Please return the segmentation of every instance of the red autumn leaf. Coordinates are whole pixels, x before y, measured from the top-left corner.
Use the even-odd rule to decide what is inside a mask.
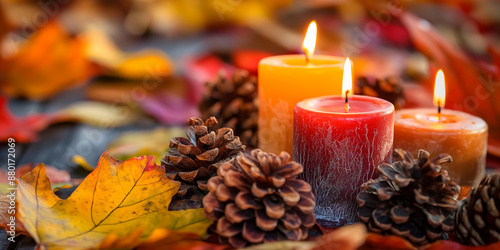
[[[71,178],[70,174],[66,171],[57,169],[57,168],[50,166],[46,166],[47,177],[51,180],[51,184],[67,183],[71,182]],[[22,166],[16,167],[15,172],[15,178],[19,178],[26,173],[30,172],[36,165],[32,163],[29,163]],[[8,183],[8,172],[1,170],[0,171],[0,183]]]
[[[431,244],[426,247],[422,248],[422,250],[440,250],[444,249],[463,250],[496,250],[500,249],[500,242],[494,243],[487,246],[469,246],[461,245],[460,243],[451,241],[449,240],[440,240],[442,241],[438,241]]]
[[[252,74],[256,75],[258,70],[258,65],[260,60],[267,57],[272,56],[272,54],[265,52],[261,51],[249,50],[240,50],[235,52],[234,52],[232,56],[232,60],[235,66],[238,68],[247,70],[251,74]]]
[[[16,117],[8,110],[7,103],[7,99],[4,97],[0,97],[0,141],[6,141],[10,138],[14,138],[15,142],[22,143],[31,142],[37,139],[37,133],[50,125],[54,118],[52,115],[43,114],[39,114],[29,115],[25,117],[21,118]]]

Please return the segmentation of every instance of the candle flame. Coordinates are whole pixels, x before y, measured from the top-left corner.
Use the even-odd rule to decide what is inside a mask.
[[[433,101],[435,106],[439,109],[445,105],[446,94],[444,74],[442,70],[439,70],[436,76],[435,83],[434,93],[434,97]]]
[[[342,98],[347,100],[348,96],[353,94],[352,89],[352,82],[351,63],[349,59],[350,58],[346,58],[344,65],[343,77],[342,84]]]
[[[306,33],[303,43],[302,48],[305,53],[307,62],[311,58],[314,52],[316,44],[317,30],[317,25],[315,21],[312,21],[309,26]]]

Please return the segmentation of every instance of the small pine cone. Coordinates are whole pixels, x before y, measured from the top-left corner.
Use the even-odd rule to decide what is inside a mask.
[[[364,77],[358,77],[358,84],[355,90],[355,94],[364,95],[381,98],[390,102],[394,104],[395,109],[400,109],[404,107],[405,102],[405,98],[400,78],[394,77],[389,77],[382,79],[376,79]]]
[[[381,176],[374,180],[370,180],[362,185],[362,191],[356,196],[359,207],[358,216],[368,227],[371,232],[383,234],[393,234],[407,239],[415,245],[420,246],[444,237],[444,233],[452,231],[454,227],[454,217],[458,204],[457,199],[461,187],[456,183],[451,181],[447,171],[442,169],[442,163],[452,162],[451,156],[444,154],[439,155],[433,159],[429,159],[429,153],[423,150],[419,150],[418,159],[413,159],[411,154],[400,149],[396,149],[398,161],[391,164],[384,163],[378,166]]]
[[[204,119],[213,116],[219,120],[221,126],[232,128],[236,134],[240,136],[242,143],[252,148],[256,148],[257,144],[258,108],[257,93],[258,95],[257,82],[257,77],[249,75],[247,71],[241,70],[237,70],[229,79],[221,75],[213,82],[207,82],[206,87],[207,90],[200,104],[200,110]]]
[[[492,176],[488,175],[481,182],[478,187],[473,189],[467,199],[461,200],[459,206],[455,220],[456,225],[455,230],[455,235],[458,241],[464,244],[477,246],[480,245],[487,245],[500,241],[500,175],[496,174]]]
[[[234,247],[243,247],[249,244],[254,244],[284,240],[305,240],[308,235],[308,229],[315,224],[315,217],[313,212],[315,205],[315,200],[309,184],[302,180],[297,180],[297,175],[304,171],[302,165],[293,161],[288,153],[282,152],[279,156],[256,149],[247,154],[237,156],[234,161],[227,162],[219,167],[218,175],[208,181],[209,194],[203,199],[203,203],[207,217],[215,221],[214,225],[215,231],[219,236],[221,243],[228,243]]]
[[[239,137],[234,136],[232,129],[226,127],[215,130],[212,129],[217,123],[216,118],[212,117],[203,122],[201,118],[192,118],[186,123],[191,126],[187,130],[187,138],[181,137],[176,137],[170,140],[170,149],[162,161],[162,165],[166,170],[167,177],[181,182],[181,186],[176,196],[184,198],[198,198],[200,204],[204,194],[208,193],[207,182],[211,177],[216,175],[218,167],[224,162],[229,160],[244,152],[245,148],[240,141]]]

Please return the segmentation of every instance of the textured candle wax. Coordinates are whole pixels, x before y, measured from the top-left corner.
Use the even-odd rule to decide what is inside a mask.
[[[395,130],[394,147],[401,148],[415,155],[417,154],[419,149],[423,149],[436,156],[442,153],[446,153],[452,156],[453,162],[447,165],[450,176],[461,185],[477,186],[485,174],[485,166],[487,150],[487,146],[488,128],[486,122],[480,118],[463,112],[451,110],[443,110],[440,121],[437,115],[436,109],[426,108],[422,109],[405,109],[396,111],[395,124]]]
[[[388,161],[391,154],[393,138],[394,108],[392,104],[381,99],[363,96],[353,96],[349,98],[349,113],[344,110],[344,100],[339,96],[329,96],[304,100],[295,106],[293,127],[294,131],[294,159],[305,166],[302,178],[311,184],[316,200],[315,214],[320,224],[325,227],[337,227],[358,221],[356,198],[362,184],[376,175],[376,168],[380,163]]]
[[[282,151],[286,151],[291,154],[293,137],[292,127],[293,121],[293,109],[298,102],[308,98],[326,95],[340,94],[341,88],[342,71],[344,58],[333,57],[329,56],[313,56],[307,64],[304,55],[284,55],[269,57],[261,60],[259,64],[259,92],[258,96],[259,100],[258,138],[259,142],[259,148],[267,152],[278,154]]]

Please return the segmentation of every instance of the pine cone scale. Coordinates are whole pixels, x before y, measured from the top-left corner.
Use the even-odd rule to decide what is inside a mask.
[[[452,231],[454,227],[453,217],[458,204],[456,200],[460,191],[460,186],[451,180],[446,170],[442,170],[442,164],[450,162],[452,157],[443,153],[430,160],[428,152],[421,150],[416,159],[409,153],[400,149],[395,150],[397,161],[391,164],[380,164],[378,168],[381,175],[378,179],[368,181],[362,186],[362,190],[357,197],[357,202],[359,207],[358,214],[359,219],[367,224],[370,231],[383,234],[394,234],[410,240],[413,244],[418,246],[434,241],[443,237],[444,233]]]
[[[218,225],[220,220],[228,221],[242,229],[240,233],[231,236],[219,233],[218,228],[214,231],[219,235],[221,242],[229,242],[234,247],[241,247],[245,245],[286,239],[291,240],[300,240],[307,237],[307,229],[315,224],[315,218],[313,211],[315,204],[309,185],[301,180],[297,180],[297,175],[281,175],[288,172],[281,169],[289,167],[291,160],[287,153],[279,156],[265,153],[259,150],[253,150],[250,154],[238,155],[235,160],[226,162],[218,168],[218,176],[209,181],[210,196],[204,205],[211,206],[220,206],[217,210],[226,210],[225,214],[221,213],[214,213],[215,208],[205,208],[211,219],[215,217]],[[237,193],[234,197],[216,197],[220,188],[217,186],[223,186]],[[211,201],[215,196],[220,203]],[[243,245],[242,240],[246,241]]]
[[[186,123],[191,126],[186,131],[187,138],[181,137],[177,137],[170,140],[170,149],[166,155],[162,160],[162,165],[166,171],[167,177],[181,182],[182,192],[179,192],[173,197],[174,203],[179,203],[181,198],[187,200],[191,197],[199,196],[208,193],[209,187],[208,180],[217,174],[218,168],[222,163],[229,160],[233,157],[244,152],[245,148],[239,140],[239,138],[232,135],[232,130],[228,128],[221,129],[214,131],[211,129],[219,123],[213,116],[205,121],[199,118],[192,118]],[[231,134],[231,136],[218,139],[217,134]],[[224,132],[219,132],[219,130],[224,130]],[[230,147],[226,146],[230,143]]]

